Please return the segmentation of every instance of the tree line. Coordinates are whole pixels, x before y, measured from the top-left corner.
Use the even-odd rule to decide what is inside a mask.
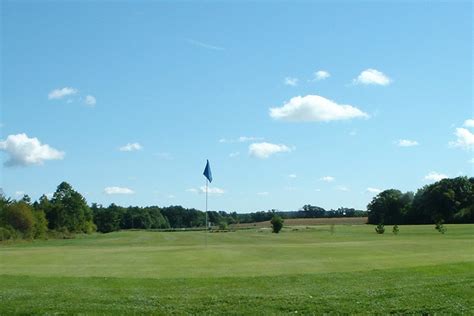
[[[39,200],[32,203],[30,197],[26,195],[18,201],[7,199],[1,193],[0,198],[0,240],[24,238],[25,239],[56,237],[67,237],[75,233],[90,233],[96,231],[96,226],[93,221],[93,216],[92,212],[83,196],[72,188],[68,183],[62,182],[57,189],[50,200],[43,194]]]
[[[348,217],[366,217],[368,212],[361,210],[357,210],[353,208],[349,208],[341,207],[335,210],[334,209],[326,210],[324,208],[308,204],[303,206],[300,210],[294,211],[284,211],[272,210],[241,214],[235,214],[239,224],[240,223],[250,223],[257,222],[268,221],[272,219],[274,215],[279,215],[282,219],[303,218],[325,218]]]
[[[416,193],[410,192],[404,192],[394,189],[385,190],[374,197],[367,207],[368,211],[368,224],[385,224],[390,225],[411,224],[456,223],[474,223],[474,178],[462,177],[450,178],[446,178],[432,184],[423,186]]]
[[[32,203],[29,197],[25,196],[20,200],[7,199],[0,193],[0,240],[24,238],[24,239],[45,238],[68,238],[78,233],[90,233],[97,231],[105,233],[125,229],[156,229],[205,228],[206,213],[197,209],[178,206],[160,207],[156,206],[140,207],[135,206],[123,207],[112,203],[107,208],[94,202],[90,207],[83,196],[72,188],[70,184],[62,181],[51,198],[43,195],[36,201]],[[318,206],[304,205],[299,211],[280,211],[274,210],[245,213],[218,211],[209,211],[207,214],[209,222],[224,230],[229,224],[269,221],[276,215],[283,219],[296,218],[353,217],[368,216],[368,223],[393,225],[398,224],[465,223],[474,223],[474,178],[458,177],[451,179],[444,179],[419,189],[416,193],[399,191],[395,189],[385,190],[374,197],[367,207],[368,212],[351,208],[343,208],[327,210]]]

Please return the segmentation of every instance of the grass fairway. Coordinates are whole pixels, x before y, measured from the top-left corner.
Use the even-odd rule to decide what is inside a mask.
[[[474,314],[474,225],[447,225],[448,231],[444,236],[434,230],[434,226],[401,226],[397,237],[389,231],[384,235],[377,235],[371,225],[336,225],[333,235],[329,226],[323,226],[291,227],[277,235],[263,229],[208,234],[208,248],[204,247],[204,232],[157,232],[131,231],[81,237],[73,240],[56,240],[0,245],[0,314],[25,313],[43,314],[47,313],[128,314],[132,313],[159,314],[241,314],[386,313],[427,313]]]

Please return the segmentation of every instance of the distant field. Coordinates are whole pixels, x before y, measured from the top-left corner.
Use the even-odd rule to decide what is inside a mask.
[[[286,219],[284,221],[284,226],[301,226],[324,225],[329,225],[333,224],[342,225],[359,225],[367,223],[367,217],[345,217],[341,218],[308,218]],[[252,228],[271,227],[270,221],[264,221],[265,222],[235,224],[229,226],[232,228]]]
[[[327,225],[309,226],[296,229],[286,228],[279,234],[272,234],[269,229],[260,228],[208,234],[208,248],[205,247],[205,232],[153,232],[139,231],[92,235],[70,240],[53,240],[0,245],[0,314],[128,314],[133,313],[156,314],[268,314],[323,313],[474,314],[474,225],[447,225],[448,231],[443,235],[434,230],[433,226],[401,226],[399,235],[393,235],[388,226],[386,235],[377,235],[371,225]]]

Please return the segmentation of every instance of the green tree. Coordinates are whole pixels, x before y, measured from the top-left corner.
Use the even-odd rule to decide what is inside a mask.
[[[279,233],[283,226],[283,224],[284,220],[278,215],[275,214],[272,218],[271,220],[272,228],[273,233]]]
[[[446,234],[444,233],[448,230],[447,229],[444,225],[444,221],[442,219],[441,221],[437,222],[435,226],[435,229],[442,234]]]
[[[383,223],[379,223],[375,228],[375,231],[379,234],[384,234],[385,230],[384,225]]]
[[[227,230],[228,228],[228,226],[227,221],[223,220],[221,220],[221,222],[219,224],[219,230]]]
[[[410,222],[422,224],[435,223],[442,221],[447,223],[458,222],[472,222],[473,218],[473,214],[470,210],[474,208],[474,178],[458,177],[450,179],[443,179],[435,183],[426,186],[418,190],[414,198],[413,205],[409,216]]]
[[[51,204],[47,196],[43,194],[39,199],[39,201],[35,201],[33,204],[35,220],[36,220],[35,227],[35,238],[39,238],[43,239],[47,237],[48,225],[48,221],[46,215],[51,208]]]
[[[48,223],[46,217],[45,212],[41,210],[37,210],[33,209],[33,215],[35,220],[34,227],[34,236],[32,236],[36,239],[47,239]]]
[[[398,225],[394,225],[392,230],[393,234],[398,235],[399,231],[399,227]]]
[[[106,233],[114,231],[118,231],[120,228],[120,224],[123,214],[122,208],[121,208],[116,205],[112,203],[109,207],[105,208],[99,206],[95,203],[93,203],[91,209],[93,213],[93,220],[97,227],[97,231],[104,233]]]
[[[151,228],[154,229],[158,229],[169,228],[169,224],[167,220],[163,215],[161,212],[161,209],[157,206],[152,206],[150,207],[145,207],[145,211],[150,215],[151,223]]]
[[[21,233],[24,238],[34,238],[34,231],[35,219],[32,210],[34,209],[30,205],[22,201],[11,203],[3,208],[2,215],[2,222],[4,227],[10,226],[14,229]]]
[[[92,213],[86,202],[85,198],[79,193],[73,189],[71,185],[63,181],[57,188],[56,192],[55,192],[51,201],[51,207],[46,214],[50,229],[62,230],[66,229],[68,231],[74,233],[78,233],[82,232],[89,233],[95,228],[92,221]]]
[[[391,190],[386,190],[380,193],[371,201],[367,207],[368,211],[368,224],[375,224],[382,223],[387,224],[400,224],[403,222],[405,214],[407,213],[411,205],[413,198],[413,193],[409,192],[403,194],[400,190],[390,189]]]
[[[25,194],[24,194],[21,200],[22,201],[28,204],[31,204],[31,199],[29,195]]]

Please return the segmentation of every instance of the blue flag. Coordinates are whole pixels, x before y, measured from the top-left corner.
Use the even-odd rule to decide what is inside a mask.
[[[209,182],[212,182],[212,174],[209,162],[209,160],[207,160],[207,163],[203,173],[203,175],[207,178]]]

